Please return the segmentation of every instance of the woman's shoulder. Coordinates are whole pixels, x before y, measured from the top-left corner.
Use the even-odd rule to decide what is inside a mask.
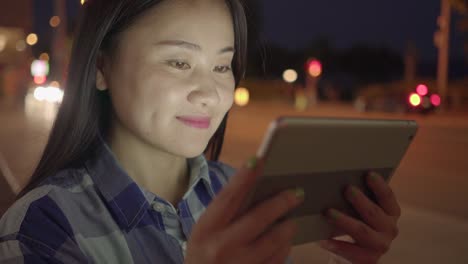
[[[73,258],[84,260],[86,259],[74,242],[75,235],[72,227],[70,223],[70,215],[65,212],[68,210],[77,210],[72,193],[70,190],[71,183],[65,181],[63,177],[74,174],[69,171],[64,171],[52,176],[30,191],[13,203],[0,220],[0,248],[5,249],[0,256],[0,263],[4,260],[15,262],[28,258],[29,263],[44,263],[45,260],[56,263],[65,261],[51,261],[54,260],[73,260],[68,255],[73,255]]]
[[[52,221],[56,221],[55,223],[60,225],[61,222],[66,222],[63,212],[65,202],[73,199],[67,199],[84,187],[87,181],[85,173],[72,169],[66,169],[48,177],[37,186],[28,192],[12,204],[0,219],[0,238],[12,234],[19,234],[30,231],[29,226],[36,225],[40,222],[45,223]]]

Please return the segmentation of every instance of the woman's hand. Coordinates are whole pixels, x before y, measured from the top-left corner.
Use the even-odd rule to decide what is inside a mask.
[[[245,213],[241,211],[247,196],[253,187],[262,165],[261,160],[255,167],[255,161],[235,175],[213,200],[195,226],[188,241],[185,262],[189,264],[234,263],[284,263],[289,254],[295,229],[295,223],[291,220],[275,223],[288,212],[299,205],[303,199],[303,191],[285,191],[259,204]]]
[[[402,213],[399,205],[392,190],[380,175],[372,172],[367,176],[367,183],[377,199],[378,204],[374,203],[357,188],[350,186],[345,190],[345,196],[349,200],[360,215],[363,220],[358,220],[333,209],[327,210],[327,219],[340,230],[352,237],[355,243],[353,243],[331,239],[319,242],[322,247],[354,263],[371,264],[377,263],[380,258],[388,251],[392,242],[398,235],[397,221]]]

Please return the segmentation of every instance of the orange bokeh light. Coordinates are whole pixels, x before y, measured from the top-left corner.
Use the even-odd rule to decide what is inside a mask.
[[[34,78],[34,82],[39,85],[42,84],[44,84],[46,81],[46,76],[35,76]]]

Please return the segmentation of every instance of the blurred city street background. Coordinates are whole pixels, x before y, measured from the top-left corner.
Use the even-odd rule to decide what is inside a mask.
[[[379,2],[369,0],[345,2],[338,8],[326,1],[250,0],[245,3],[249,22],[249,57],[246,78],[235,91],[235,103],[231,111],[221,160],[237,168],[256,152],[270,121],[281,115],[294,115],[324,117],[405,119],[416,120],[420,126],[418,133],[390,183],[402,206],[403,214],[399,223],[400,234],[381,263],[386,264],[415,263],[468,263],[468,0],[441,0],[413,1],[400,0]],[[0,173],[0,216],[13,200],[14,194],[26,183],[38,160],[66,88],[67,65],[77,19],[85,0],[3,0],[0,4]],[[311,243],[293,248],[294,263],[327,263],[328,255],[315,244]]]

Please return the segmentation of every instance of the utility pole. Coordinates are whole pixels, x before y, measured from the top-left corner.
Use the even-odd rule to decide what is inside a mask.
[[[450,24],[451,20],[451,7],[450,0],[441,0],[441,13],[437,20],[437,23],[439,27],[439,31],[436,31],[434,41],[439,50],[438,57],[437,82],[437,88],[443,102],[442,107],[447,103],[448,89],[448,75],[449,53]]]

